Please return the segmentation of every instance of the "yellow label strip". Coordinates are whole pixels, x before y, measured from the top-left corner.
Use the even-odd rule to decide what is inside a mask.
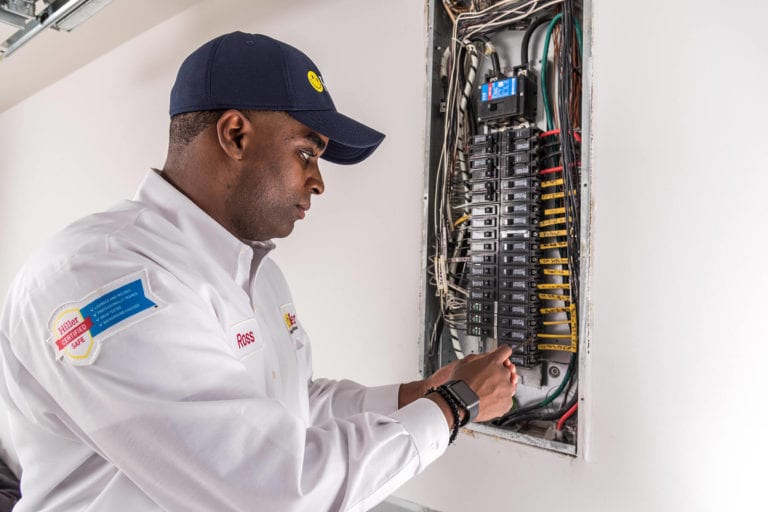
[[[568,263],[568,259],[566,258],[540,258],[539,263],[543,265],[567,265]]]
[[[453,224],[454,228],[458,227],[460,225],[470,219],[470,215],[466,214],[464,214],[464,215],[458,218]]]
[[[563,236],[567,236],[567,230],[555,230],[551,231],[540,232],[538,237],[543,238],[554,237]]]
[[[570,301],[570,296],[568,295],[552,294],[543,293],[539,293],[541,294],[538,294],[539,299],[544,300]]]
[[[571,324],[570,320],[560,320],[558,321],[546,321],[542,322],[542,325],[549,326],[558,325],[562,325]]]
[[[566,289],[570,289],[570,283],[542,283],[537,285],[538,290],[551,290]]]
[[[561,192],[555,192],[547,194],[544,194],[541,196],[542,200],[555,199],[560,198],[564,198],[564,191],[559,191]],[[576,191],[572,191],[571,190],[570,195],[574,196],[576,195]]]
[[[561,313],[569,312],[571,308],[567,307],[550,307],[548,308],[540,308],[540,313],[546,315],[546,314]]]
[[[576,305],[572,302],[569,307],[570,309],[570,316],[571,324],[570,328],[571,334],[571,352],[577,352],[578,328],[577,324]]]
[[[545,227],[560,224],[565,224],[566,222],[566,217],[559,217],[557,218],[540,221],[539,224],[540,227]]]
[[[567,242],[553,242],[551,243],[541,244],[540,248],[543,249],[567,248]]]
[[[539,350],[549,350],[569,352],[575,352],[569,345],[549,344],[542,344],[544,343],[536,345]]]
[[[550,180],[541,182],[541,187],[545,188],[550,187],[561,185],[563,185],[563,180],[561,177],[560,179]]]

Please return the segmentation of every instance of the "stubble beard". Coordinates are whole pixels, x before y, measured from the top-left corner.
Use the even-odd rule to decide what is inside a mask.
[[[282,238],[287,236],[293,231],[296,218],[289,218],[288,208],[283,205],[288,201],[274,188],[265,188],[263,183],[250,183],[249,173],[244,173],[235,185],[227,201],[227,208],[230,213],[230,224],[233,228],[235,236],[243,240],[256,241],[265,241],[275,238]],[[254,170],[253,173],[278,173],[278,169]]]

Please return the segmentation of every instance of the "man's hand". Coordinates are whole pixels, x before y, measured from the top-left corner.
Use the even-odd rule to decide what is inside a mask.
[[[478,396],[480,400],[479,414],[475,421],[486,421],[500,416],[508,411],[512,405],[512,397],[516,390],[518,379],[515,366],[508,361],[512,350],[505,345],[492,352],[481,355],[470,355],[446,365],[424,380],[411,382],[400,386],[398,407],[402,407],[423,396],[429,388],[441,385],[451,380],[463,380]],[[453,419],[447,404],[442,404],[443,399],[430,395],[444,411],[448,411],[448,423],[452,425]]]
[[[508,346],[501,346],[495,351],[481,355],[470,355],[460,360],[453,370],[450,380],[462,380],[479,396],[479,412],[475,421],[481,422],[496,418],[509,411],[512,406],[512,398],[515,393],[518,380],[515,366],[508,361],[512,353]]]

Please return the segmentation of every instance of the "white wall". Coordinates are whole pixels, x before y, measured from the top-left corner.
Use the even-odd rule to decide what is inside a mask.
[[[759,59],[768,49],[760,29],[767,9],[758,1],[743,1],[739,10],[717,2],[619,2],[595,0],[594,76],[594,258],[591,357],[588,452],[586,458],[573,459],[493,439],[464,437],[439,461],[398,493],[442,511],[528,510],[756,510],[766,451],[760,437],[766,430],[758,392],[765,301],[766,273],[760,268],[767,243],[758,222],[767,216],[768,163],[762,145],[766,72]],[[179,63],[190,49],[219,33],[236,29],[266,32],[304,48],[319,65],[339,107],[389,134],[383,146],[370,160],[355,169],[324,165],[327,190],[291,238],[281,242],[277,256],[292,285],[299,313],[313,337],[317,375],[347,377],[374,384],[416,377],[422,208],[425,65],[425,16],[422,1],[298,0],[284,1],[208,0],[154,28],[0,115],[0,290],[4,291],[23,259],[40,241],[73,219],[130,195],[147,167],[162,166],[166,141],[168,93]]]

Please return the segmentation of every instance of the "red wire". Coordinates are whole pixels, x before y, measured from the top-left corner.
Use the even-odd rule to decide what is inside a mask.
[[[575,413],[578,407],[578,403],[576,403],[559,419],[556,426],[558,431],[561,431],[564,424],[567,419]]]
[[[539,172],[543,175],[557,172],[561,172],[563,170],[563,166],[559,166],[557,167],[556,167],[545,169]]]
[[[539,137],[545,137],[558,134],[560,133],[560,129],[555,129],[557,130],[552,130],[544,132],[539,135]],[[574,137],[579,144],[582,141],[581,136],[578,132],[573,132]]]

